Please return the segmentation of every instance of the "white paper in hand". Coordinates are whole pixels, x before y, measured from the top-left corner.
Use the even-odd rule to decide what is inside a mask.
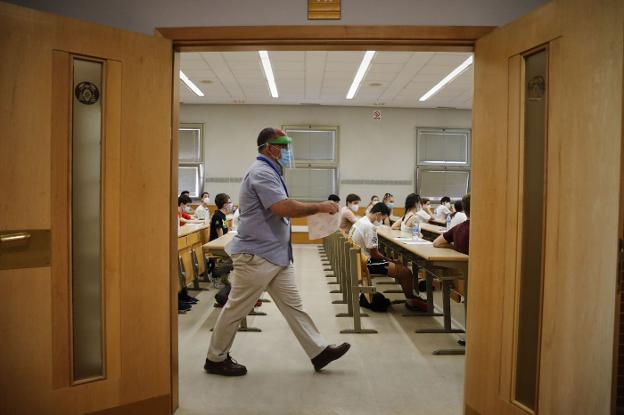
[[[338,230],[340,222],[340,213],[333,214],[323,213],[317,213],[319,214],[312,215],[308,217],[308,231],[310,240],[321,239],[329,235]]]

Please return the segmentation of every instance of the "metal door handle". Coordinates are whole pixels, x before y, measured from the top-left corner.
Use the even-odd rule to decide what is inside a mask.
[[[19,233],[4,234],[0,235],[0,243],[9,243],[13,242],[26,241],[30,239],[31,238],[31,234],[27,232],[17,232]]]

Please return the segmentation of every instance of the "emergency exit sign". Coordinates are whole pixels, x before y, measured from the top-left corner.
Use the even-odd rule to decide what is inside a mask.
[[[341,17],[341,0],[308,0],[308,20],[339,20]]]

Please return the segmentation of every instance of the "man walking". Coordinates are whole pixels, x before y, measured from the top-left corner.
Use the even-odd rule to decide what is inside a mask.
[[[246,174],[241,185],[239,200],[240,210],[238,233],[226,249],[233,261],[234,269],[231,276],[231,290],[228,299],[217,320],[211,340],[204,368],[209,373],[227,376],[241,376],[247,373],[246,367],[233,361],[229,354],[240,320],[248,314],[262,293],[268,291],[317,371],[346,353],[350,346],[347,342],[337,346],[328,345],[310,317],[303,309],[302,302],[295,280],[291,241],[290,218],[303,217],[318,213],[338,213],[338,205],[334,202],[304,203],[289,199],[283,176],[283,168],[292,166],[291,139],[280,129],[266,128],[260,132],[257,141],[259,155]]]

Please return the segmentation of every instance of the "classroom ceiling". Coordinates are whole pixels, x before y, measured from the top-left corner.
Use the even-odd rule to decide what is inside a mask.
[[[473,82],[473,65],[427,101],[420,103],[419,98],[469,57],[471,53],[449,52],[377,52],[366,74],[354,99],[348,101],[345,97],[364,55],[364,51],[271,51],[269,54],[280,98],[272,98],[264,74],[258,52],[195,52],[181,53],[181,69],[206,95],[199,98],[180,80],[180,99],[182,103],[195,104],[251,104],[372,106],[418,108],[449,108],[468,109],[472,108]]]

